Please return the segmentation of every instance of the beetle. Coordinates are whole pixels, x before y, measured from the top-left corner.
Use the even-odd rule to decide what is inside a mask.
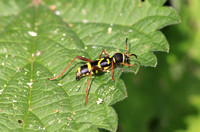
[[[79,59],[87,62],[87,63],[81,66],[77,69],[76,76],[76,80],[79,80],[81,77],[86,76],[88,75],[89,77],[86,89],[85,101],[85,105],[87,103],[87,99],[88,89],[90,82],[91,76],[92,74],[96,74],[99,72],[103,72],[107,71],[111,69],[111,77],[113,82],[114,80],[113,73],[114,65],[123,65],[131,67],[136,65],[137,64],[130,65],[130,62],[129,57],[131,56],[135,56],[137,60],[137,55],[133,54],[135,53],[128,54],[127,51],[127,43],[128,39],[127,37],[125,42],[126,44],[126,49],[125,53],[116,53],[112,56],[109,55],[105,49],[104,48],[99,56],[99,58],[93,61],[90,60],[90,59],[79,56],[74,57],[74,58],[70,63],[62,72],[60,75],[50,78],[47,79],[52,80],[61,77],[70,66],[75,60],[75,59]],[[105,56],[103,57],[101,57],[104,52]]]

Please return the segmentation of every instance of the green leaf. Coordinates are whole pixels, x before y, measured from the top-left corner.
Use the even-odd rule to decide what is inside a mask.
[[[36,131],[40,130],[47,131],[98,131],[97,127],[112,131],[116,131],[117,127],[117,115],[111,105],[127,97],[127,93],[123,81],[119,79],[122,72],[125,71],[137,72],[140,66],[156,66],[157,62],[156,57],[152,51],[169,51],[169,47],[164,35],[158,29],[170,24],[174,24],[180,21],[178,16],[172,8],[151,5],[148,1],[142,2],[138,0],[134,1],[130,0],[104,0],[100,1],[90,0],[79,0],[57,1],[53,0],[43,1],[36,0],[30,1],[4,0],[0,2],[0,65],[0,127],[2,131]],[[134,53],[138,56],[137,60],[132,58],[131,64],[138,64],[134,67],[119,67],[115,68],[114,73],[115,83],[111,79],[110,72],[92,76],[88,98],[88,102],[85,106],[85,89],[88,81],[88,77],[84,77],[77,81],[75,79],[75,75],[76,69],[82,65],[82,61],[76,60],[64,75],[64,76],[57,80],[49,81],[47,78],[59,75],[72,60],[76,56],[84,56],[92,60],[97,59],[103,48],[112,56],[115,52],[125,52],[125,39],[129,37],[128,46],[128,53]],[[103,103],[99,105],[95,102],[102,97]]]
[[[199,12],[200,11],[199,7],[200,1],[196,0],[192,0],[187,6],[187,10],[186,10],[188,14],[187,16],[190,20],[191,21],[193,22],[189,24],[191,25],[186,27],[189,28],[191,32],[191,40],[192,41],[188,42],[192,44],[190,45],[188,53],[191,58],[199,64],[200,64],[200,54],[198,50],[200,47],[198,43],[200,42],[200,37],[199,39],[200,31],[200,24],[199,26],[200,21],[200,17],[197,12]],[[198,73],[197,76],[199,76]]]
[[[165,0],[148,0],[151,4],[159,6],[161,6],[167,1]]]
[[[200,131],[200,125],[199,127],[200,119],[200,104],[199,106],[200,102],[200,96],[198,95],[192,95],[194,96],[190,96],[190,101],[193,106],[197,109],[197,115],[193,115],[189,116],[185,119],[185,123],[186,122],[188,127],[187,128],[186,130],[178,130],[175,132],[193,132]]]

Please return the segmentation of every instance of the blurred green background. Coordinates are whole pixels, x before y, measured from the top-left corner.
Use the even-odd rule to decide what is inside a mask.
[[[161,30],[165,35],[170,45],[170,53],[154,53],[157,55],[158,63],[157,68],[141,67],[137,75],[130,73],[124,73],[121,78],[123,79],[127,87],[128,94],[128,98],[114,105],[115,108],[118,114],[119,121],[118,132],[200,132],[200,0],[173,0],[165,2],[165,6],[171,6],[176,9],[181,18],[181,23],[177,25],[172,25]]]

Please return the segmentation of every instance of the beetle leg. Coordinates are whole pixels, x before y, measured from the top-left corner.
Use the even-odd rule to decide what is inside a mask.
[[[57,76],[52,78],[47,78],[50,80],[56,79],[57,78],[63,76],[64,73],[74,61],[76,58],[77,58],[84,61],[90,62],[92,61],[88,59],[80,56],[76,56],[67,67],[63,70],[61,74]]]
[[[104,48],[99,56],[99,60],[101,57],[102,53],[106,54],[108,57],[109,55]]]

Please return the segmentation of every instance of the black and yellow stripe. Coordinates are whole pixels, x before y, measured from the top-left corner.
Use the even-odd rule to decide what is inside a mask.
[[[77,73],[81,76],[79,77],[84,76],[89,75],[89,74],[91,70],[92,66],[95,66],[102,69],[104,71],[109,69],[111,65],[112,59],[114,59],[110,56],[106,57],[104,57],[100,59],[96,59],[95,61],[89,62],[84,65],[83,65],[77,69]],[[98,73],[98,70],[93,69],[92,74],[97,73]]]
[[[125,55],[122,53],[121,53],[123,57],[122,63],[126,62],[125,61]]]
[[[102,71],[106,71],[109,70],[112,64],[112,62],[115,64],[122,63],[126,63],[127,59],[127,56],[125,54],[121,53],[116,53],[112,56],[106,56],[99,59],[94,60],[96,61],[89,62],[77,69],[77,73],[81,76],[79,77],[89,75],[92,67],[94,66],[102,69]],[[98,70],[94,69],[93,68],[92,74],[97,73],[98,73]]]

